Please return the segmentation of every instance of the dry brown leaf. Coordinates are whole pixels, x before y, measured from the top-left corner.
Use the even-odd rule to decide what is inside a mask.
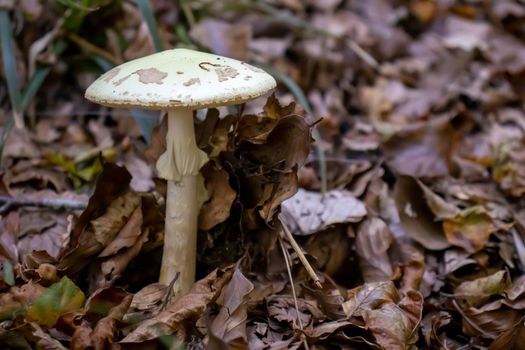
[[[331,225],[340,223],[359,222],[368,213],[363,203],[354,197],[350,192],[336,190],[328,192],[323,195],[316,192],[311,192],[299,189],[297,193],[291,198],[282,203],[282,212],[288,226],[293,233],[300,235],[308,235],[325,229]]]
[[[93,232],[90,228],[89,224],[94,219],[102,216],[114,200],[129,190],[129,184],[132,177],[126,169],[110,163],[106,163],[102,172],[97,181],[94,193],[89,200],[86,210],[80,215],[71,232],[68,246],[62,250],[58,258],[59,263],[57,267],[61,270],[67,270],[71,273],[79,272],[90,261],[86,258],[98,253],[104,248],[103,244],[98,242],[93,236]],[[117,233],[119,228],[123,226],[123,221],[116,231],[112,229],[111,231],[113,235]],[[107,242],[106,238],[101,235],[100,239]],[[101,226],[103,232],[106,229]],[[133,207],[129,214],[135,209]]]
[[[442,250],[448,248],[451,244],[446,238],[441,225],[434,220],[434,216],[425,201],[424,194],[415,180],[409,177],[403,176],[397,178],[393,195],[402,225],[408,234],[415,240],[428,249],[435,250]]]
[[[419,293],[415,292],[408,293],[401,299],[392,281],[385,282],[367,283],[362,286],[349,291],[349,300],[342,304],[348,318],[359,317],[363,319],[367,328],[371,331],[379,345],[391,349],[404,349],[413,347],[418,338],[416,330],[421,316],[423,299]]]
[[[243,157],[256,164],[260,164],[267,169],[279,169],[283,171],[288,171],[297,166],[302,166],[309,153],[311,138],[310,133],[310,129],[303,117],[296,115],[289,115],[278,120],[277,124],[269,134],[264,144],[252,144],[244,141],[240,146],[240,151]]]
[[[387,252],[391,245],[394,239],[386,224],[378,218],[368,219],[362,223],[357,234],[356,243],[356,251],[360,258],[360,267],[365,283],[384,281],[390,280],[393,276],[393,269]]]
[[[217,304],[221,306],[219,313],[213,320],[208,330],[212,335],[221,340],[233,349],[247,349],[248,344],[246,331],[247,309],[247,301],[248,295],[254,288],[253,284],[237,269],[234,272],[230,281],[222,290],[221,294],[217,300]]]
[[[184,327],[183,321],[194,321],[201,317],[208,304],[216,299],[220,294],[223,288],[231,278],[234,268],[230,266],[224,269],[217,269],[203,279],[196,282],[192,287],[188,293],[182,296],[165,310],[158,314],[154,317],[139,324],[137,328],[120,341],[122,343],[139,343],[165,335],[172,334]]]
[[[230,209],[234,201],[237,197],[237,192],[232,189],[229,183],[229,175],[224,169],[215,169],[211,163],[209,163],[202,170],[206,180],[206,188],[210,197],[209,201],[203,204],[200,210],[198,222],[199,229],[205,231],[209,230],[216,225],[226,220],[230,215]]]

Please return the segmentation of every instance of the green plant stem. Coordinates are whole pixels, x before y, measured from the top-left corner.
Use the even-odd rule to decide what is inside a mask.
[[[20,110],[21,112],[27,107],[38,91],[51,70],[51,66],[42,66],[37,68],[30,80],[29,80],[25,89],[21,95]],[[1,162],[5,143],[14,125],[14,115],[12,111],[9,111],[7,122],[0,137],[0,160]],[[58,58],[63,52],[67,46],[64,41],[58,41],[54,46],[54,53]]]
[[[157,23],[155,19],[152,7],[149,0],[135,0],[140,10],[147,25],[154,44],[156,51],[160,51],[165,50],[159,32]]]
[[[12,39],[11,22],[8,11],[3,8],[0,12],[0,48],[2,55],[4,73],[6,77],[7,86],[12,110],[13,108],[14,115],[20,114],[22,107],[22,97],[20,91],[20,84],[18,74],[17,75],[16,59],[12,43]]]

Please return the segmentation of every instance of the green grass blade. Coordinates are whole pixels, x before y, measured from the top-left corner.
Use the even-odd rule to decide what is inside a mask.
[[[15,283],[15,277],[14,270],[13,266],[10,261],[6,260],[5,259],[2,263],[3,267],[3,279],[8,285],[13,286]]]
[[[41,86],[51,69],[50,67],[39,67],[28,83],[23,95],[21,97],[21,110],[24,110],[35,95]],[[12,111],[9,111],[7,122],[4,128],[0,137],[0,160],[2,159],[3,151],[5,143],[14,125],[14,115]]]
[[[42,85],[45,79],[51,70],[51,66],[42,66],[37,68],[34,74],[28,82],[26,87],[20,98],[21,102],[20,109],[22,111],[27,107]],[[7,122],[0,136],[0,161],[1,163],[5,143],[14,124],[14,115],[12,111],[8,115]],[[68,46],[62,41],[58,41],[54,46],[53,51],[58,58]]]
[[[270,66],[258,62],[255,64],[262,68],[287,87],[308,114],[313,115],[313,111],[303,91],[293,79]],[[315,141],[315,147],[319,162],[319,168],[321,180],[321,192],[324,194],[327,190],[327,171],[326,156],[321,144],[320,146],[321,136],[315,126],[312,131],[312,136]]]
[[[144,19],[148,27],[150,34],[152,37],[153,41],[156,51],[160,51],[164,50],[163,44],[160,36],[157,23],[155,19],[153,11],[149,0],[135,0],[138,6],[142,13]]]
[[[16,113],[20,112],[22,108],[22,97],[20,91],[20,84],[16,68],[16,59],[11,40],[12,40],[12,36],[11,23],[8,11],[4,9],[5,10],[0,10],[0,47],[7,84],[9,96],[12,107]]]
[[[131,114],[139,126],[142,132],[144,138],[149,146],[151,142],[152,133],[154,128],[158,123],[158,117],[156,113],[149,111],[137,109],[130,109]]]

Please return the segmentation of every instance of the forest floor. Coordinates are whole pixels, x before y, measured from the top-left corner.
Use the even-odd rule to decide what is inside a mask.
[[[525,3],[521,0],[476,1],[388,0],[148,1],[0,0],[0,149],[2,164],[0,179],[0,348],[14,349],[392,349],[525,349]],[[209,195],[198,218],[197,280],[190,292],[175,300],[169,286],[158,283],[163,244],[166,181],[157,177],[155,161],[165,148],[166,126],[159,113],[100,107],[84,99],[85,89],[104,72],[124,62],[173,47],[186,47],[238,59],[267,70],[279,82],[275,92],[240,107],[209,109],[195,119],[197,144],[211,159],[200,171]]]

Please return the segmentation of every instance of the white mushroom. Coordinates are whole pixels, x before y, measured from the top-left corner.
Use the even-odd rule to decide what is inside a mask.
[[[164,248],[159,282],[167,284],[171,282],[179,271],[180,275],[174,286],[176,298],[189,290],[195,279],[197,220],[198,215],[196,175],[207,160],[207,155],[196,146],[193,118],[193,111],[197,109],[235,104],[239,104],[263,95],[276,86],[275,80],[263,70],[233,59],[186,49],[172,49],[130,61],[112,69],[97,79],[87,90],[85,96],[90,101],[112,107],[126,107],[168,111],[167,150],[157,161],[157,169],[160,177],[168,180],[166,207]]]

